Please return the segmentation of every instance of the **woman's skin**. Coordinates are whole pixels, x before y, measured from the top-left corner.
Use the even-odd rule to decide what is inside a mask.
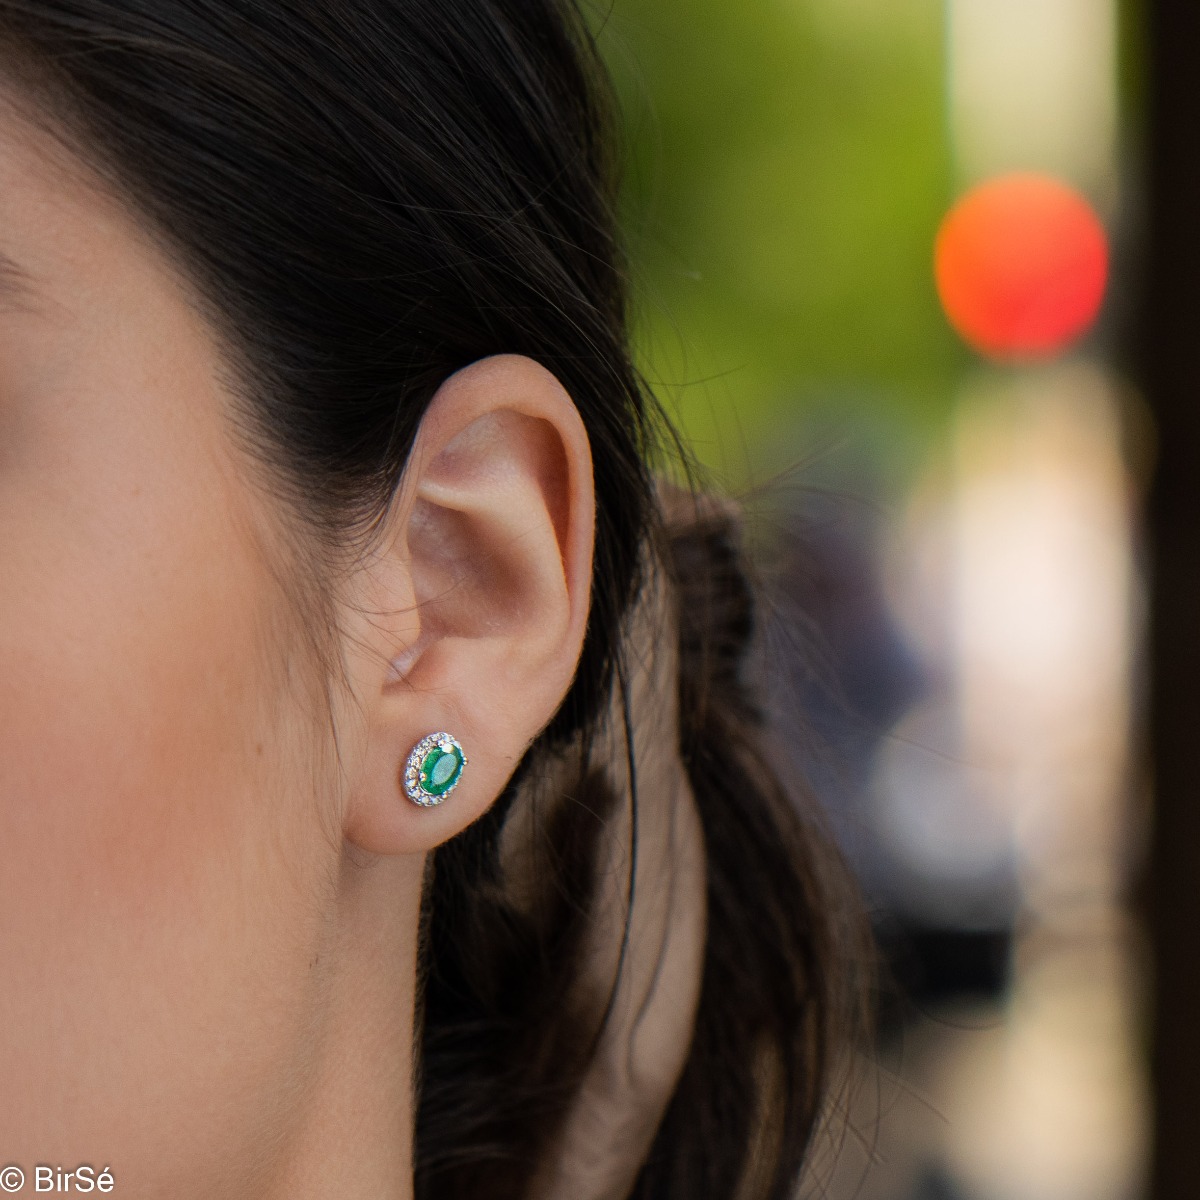
[[[426,855],[487,808],[568,688],[582,643],[589,594],[594,506],[588,443],[574,406],[555,379],[530,360],[509,355],[472,364],[445,382],[424,418],[405,480],[373,551],[329,579],[337,618],[322,667],[319,622],[304,600],[294,521],[237,439],[216,336],[189,301],[188,287],[132,212],[56,140],[25,121],[15,95],[0,107],[0,252],[12,260],[0,296],[0,1162],[23,1166],[32,1196],[34,1165],[110,1167],[117,1197],[402,1197],[411,1193],[412,1045],[418,907]],[[456,734],[470,759],[461,784],[440,808],[420,809],[403,795],[399,772],[414,742],[441,728]]]

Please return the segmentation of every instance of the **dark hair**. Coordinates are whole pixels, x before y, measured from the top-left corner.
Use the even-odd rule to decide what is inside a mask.
[[[662,535],[651,472],[661,422],[629,359],[625,279],[615,228],[612,141],[605,79],[586,22],[562,0],[0,0],[0,34],[11,70],[140,211],[192,282],[226,346],[242,396],[245,427],[313,532],[329,548],[372,528],[394,493],[418,424],[434,391],[452,371],[492,353],[524,353],[547,366],[572,395],[591,438],[598,512],[591,618],[577,674],[561,709],[530,754],[586,734],[607,703],[647,547],[658,546],[675,581],[681,660],[681,749],[703,823],[708,864],[708,935],[700,1004],[686,1065],[631,1195],[639,1197],[785,1197],[793,1186],[821,1104],[845,997],[826,847],[759,754],[764,720],[741,666],[755,625],[733,522],[716,514]],[[519,1197],[553,1139],[596,1037],[558,1004],[567,993],[595,879],[589,869],[600,822],[563,817],[548,832],[561,878],[559,919],[535,929],[496,897],[498,841],[515,783],[484,818],[438,852],[427,904],[427,965],[415,1166],[419,1196]],[[573,813],[614,802],[581,780]]]

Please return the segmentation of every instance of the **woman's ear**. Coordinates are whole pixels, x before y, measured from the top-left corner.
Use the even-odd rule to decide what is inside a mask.
[[[528,357],[506,355],[481,360],[457,372],[442,384],[423,417],[401,487],[387,518],[377,552],[356,571],[351,587],[345,659],[363,725],[363,751],[352,772],[343,819],[344,837],[365,850],[383,854],[424,853],[455,835],[482,814],[497,797],[528,746],[556,712],[574,676],[587,624],[594,538],[594,494],[589,439],[572,399],[553,375]],[[405,792],[403,774],[412,747],[428,734],[445,731],[460,741],[468,762],[457,785],[437,807],[420,807]]]

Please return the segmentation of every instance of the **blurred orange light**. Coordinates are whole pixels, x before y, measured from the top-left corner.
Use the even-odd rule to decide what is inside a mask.
[[[1050,176],[1018,172],[991,180],[968,191],[943,219],[935,243],[935,276],[939,296],[949,321],[966,342],[985,355],[996,358],[1045,357],[1062,349],[1092,325],[1103,299],[1108,269],[1108,247],[1105,231],[1094,211],[1078,192]]]

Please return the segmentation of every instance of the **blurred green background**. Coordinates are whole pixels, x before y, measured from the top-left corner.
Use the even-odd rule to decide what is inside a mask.
[[[601,41],[618,84],[627,136],[625,214],[635,270],[638,344],[644,367],[702,461],[733,487],[787,466],[804,415],[840,397],[863,399],[918,433],[942,423],[968,358],[940,314],[931,273],[931,247],[938,223],[953,197],[953,174],[946,128],[942,4],[935,0],[616,0],[602,20]]]

